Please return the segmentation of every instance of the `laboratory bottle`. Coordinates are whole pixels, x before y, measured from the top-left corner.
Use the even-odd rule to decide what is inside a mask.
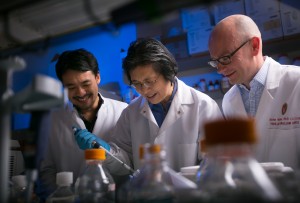
[[[187,190],[192,188],[196,188],[196,184],[184,177],[180,175],[169,167],[165,159],[165,151],[161,149],[161,145],[155,144],[145,144],[143,152],[143,160],[144,164],[140,169],[140,173],[135,177],[131,180],[129,197],[128,202],[175,202],[178,197],[176,193],[183,190]]]
[[[206,151],[207,151],[206,157],[207,165],[206,172],[197,181],[198,189],[201,195],[197,196],[203,202],[278,202],[282,200],[282,197],[278,189],[270,179],[262,167],[253,156],[252,151],[257,139],[254,121],[254,119],[230,118],[226,120],[216,120],[205,124],[204,127]]]
[[[231,85],[228,78],[224,76],[223,76],[221,80],[220,87],[221,92],[224,94],[231,88]]]
[[[17,176],[12,176],[11,181],[12,184],[10,190],[10,202],[20,202],[18,203],[26,202],[26,192],[27,192],[26,188],[27,184],[26,177],[25,175],[15,175]]]
[[[280,54],[278,57],[278,61],[280,64],[287,65],[291,64],[291,61],[287,54]]]
[[[209,171],[207,171],[208,166],[208,162],[206,152],[205,139],[202,139],[200,142],[200,149],[202,158],[197,171],[195,179],[197,183],[200,178],[202,176]]]
[[[72,203],[75,201],[75,197],[74,193],[72,189],[73,179],[73,172],[60,172],[56,174],[56,179],[57,189],[47,198],[46,203]]]
[[[85,203],[94,203],[98,202],[109,203],[115,201],[115,187],[116,189],[115,183],[112,177],[109,173],[103,166],[103,162],[106,158],[104,149],[87,149],[85,151],[86,167],[82,175],[78,179],[75,186],[76,194],[76,202]]]
[[[198,86],[199,86],[199,90],[202,92],[206,92],[207,90],[206,80],[202,78],[203,79],[200,79]]]
[[[140,176],[140,170],[142,168],[144,167],[144,146],[142,143],[139,147],[139,165],[140,167],[141,168],[137,170],[131,175],[129,180],[122,185],[121,185],[117,191],[117,202],[122,203],[126,203],[131,201],[132,191],[133,185],[136,184],[137,184],[135,179]]]

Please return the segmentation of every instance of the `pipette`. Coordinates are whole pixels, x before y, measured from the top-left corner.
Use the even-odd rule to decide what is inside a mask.
[[[93,148],[99,148],[104,149],[106,153],[117,161],[124,167],[131,172],[131,173],[136,174],[136,173],[132,168],[122,161],[117,157],[113,155],[113,154],[98,143],[96,141],[92,141],[91,145],[92,145]],[[76,132],[77,130],[77,128],[76,127],[72,127],[73,131]]]

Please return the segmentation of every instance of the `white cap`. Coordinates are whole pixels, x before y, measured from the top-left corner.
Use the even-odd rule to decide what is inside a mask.
[[[265,163],[260,163],[260,164],[264,169],[267,173],[270,172],[282,172],[283,168],[284,168],[284,164],[281,162],[263,162]]]
[[[295,171],[290,167],[285,167],[287,166],[283,167],[282,172],[285,173],[292,173]]]
[[[73,182],[73,172],[60,172],[56,174],[56,184],[60,186],[68,186],[72,184]]]
[[[24,175],[15,175],[17,176],[12,176],[11,181],[12,179],[13,184],[17,185],[18,186],[24,188],[22,187],[26,187],[26,176]]]

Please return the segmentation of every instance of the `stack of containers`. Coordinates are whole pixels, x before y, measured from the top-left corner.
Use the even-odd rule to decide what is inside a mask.
[[[230,15],[237,14],[245,14],[244,1],[245,0],[231,0],[229,1],[220,1],[216,3],[212,6],[212,11],[214,15],[214,20],[215,24],[216,24],[224,18]]]
[[[181,10],[182,26],[184,31],[187,33],[188,51],[190,55],[208,51],[208,39],[210,34],[213,27],[212,20],[209,10],[207,7],[193,7],[191,8],[186,8]]]
[[[262,34],[262,37],[263,41],[274,39],[278,39],[283,38],[283,34],[280,13],[279,0],[245,0],[245,7],[246,15],[252,18],[258,26]]]
[[[290,0],[281,0],[280,3],[280,11],[282,22],[283,33],[284,37],[286,37],[300,33],[300,1]]]

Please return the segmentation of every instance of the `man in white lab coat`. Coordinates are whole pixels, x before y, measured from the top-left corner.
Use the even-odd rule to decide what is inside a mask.
[[[246,117],[248,116],[255,117],[259,138],[255,151],[258,161],[263,162],[281,162],[290,167],[299,170],[300,157],[300,67],[288,65],[282,65],[271,58],[262,54],[262,40],[260,31],[254,21],[249,17],[242,15],[232,15],[224,19],[217,24],[210,35],[209,44],[209,49],[211,57],[209,64],[213,67],[217,68],[219,73],[228,78],[230,83],[235,85],[224,95],[222,106],[225,117],[236,116]]]
[[[108,140],[112,130],[127,104],[122,102],[103,97],[98,91],[98,86],[100,82],[100,75],[97,61],[95,57],[89,52],[83,49],[77,49],[63,52],[58,59],[56,66],[56,73],[58,77],[68,91],[68,97],[72,104],[67,106],[62,109],[57,109],[51,113],[50,132],[49,139],[45,156],[41,164],[39,175],[42,188],[46,188],[46,196],[56,188],[56,173],[65,171],[69,171],[73,172],[74,183],[83,171],[85,167],[84,151],[77,145],[72,128],[74,126],[82,128],[96,135],[104,140]]]
[[[188,86],[176,77],[178,69],[177,64],[173,56],[162,43],[157,40],[149,38],[137,40],[129,46],[128,53],[123,62],[123,68],[131,84],[141,95],[130,104],[123,112],[116,126],[112,140],[109,144],[111,153],[127,163],[135,169],[139,169],[139,146],[146,143],[157,144],[161,144],[166,152],[166,160],[171,168],[177,171],[182,167],[197,165],[201,157],[199,146],[199,141],[203,136],[203,124],[210,120],[223,117],[216,102],[208,96]],[[122,175],[129,172],[117,162],[109,157],[104,164],[110,169],[111,173]],[[84,143],[86,134],[78,131],[75,136]]]

